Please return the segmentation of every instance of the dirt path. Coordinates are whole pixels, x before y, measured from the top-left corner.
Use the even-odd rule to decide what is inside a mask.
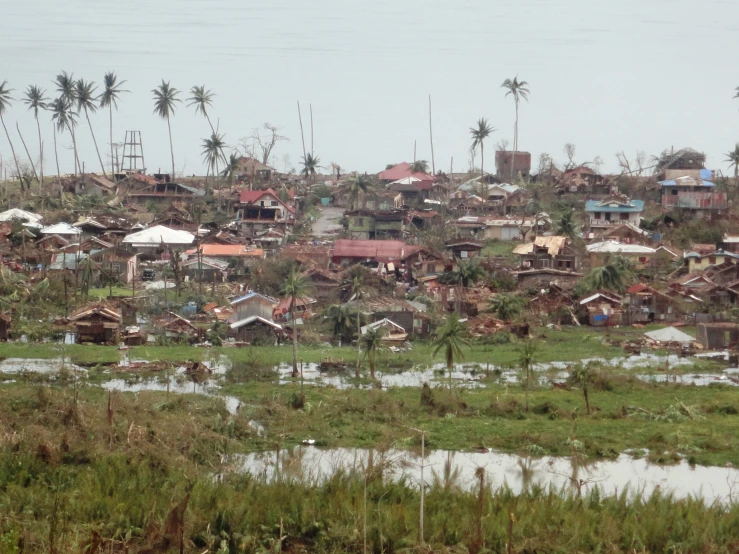
[[[321,216],[312,224],[312,234],[316,237],[322,237],[330,235],[342,228],[339,222],[343,215],[343,209],[335,207],[326,207],[321,209]]]

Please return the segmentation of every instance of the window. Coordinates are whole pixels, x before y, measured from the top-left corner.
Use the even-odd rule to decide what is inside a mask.
[[[605,215],[605,220],[607,221],[611,221],[611,215],[613,215],[609,212],[606,212]]]
[[[569,269],[571,268],[572,263],[569,259],[567,262],[566,260],[566,268]]]
[[[363,226],[364,224],[364,218],[362,217],[358,217],[357,220],[357,225],[359,226]]]
[[[543,259],[539,260],[539,267],[542,268],[549,268],[550,266],[550,260],[546,259]]]
[[[274,200],[272,200],[270,205],[273,206],[278,206],[278,202]]]
[[[627,213],[620,213],[620,220],[624,221],[628,221],[629,219],[629,214]]]
[[[264,201],[260,201],[260,205],[261,207],[265,207],[265,203]]]
[[[595,212],[594,215],[594,219],[598,220],[601,219],[601,213],[599,212]]]
[[[469,256],[467,251],[461,251],[460,253],[460,257],[464,259],[468,258]]]
[[[639,263],[643,263],[641,264],[647,263],[647,258],[645,257],[639,257]]]
[[[714,256],[709,256],[709,265],[715,265],[716,263],[716,257]]]

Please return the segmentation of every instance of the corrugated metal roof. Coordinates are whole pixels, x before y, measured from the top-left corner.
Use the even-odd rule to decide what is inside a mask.
[[[657,251],[649,247],[636,244],[622,243],[610,240],[588,245],[585,249],[590,253],[611,253],[615,254],[619,253],[630,254],[653,254]]]
[[[259,297],[273,304],[279,304],[278,300],[256,292],[252,291],[245,295],[235,299],[231,301],[231,306],[235,305],[244,301],[252,298]]]
[[[554,256],[558,255],[562,248],[566,245],[567,238],[566,236],[537,236],[533,242],[517,246],[513,251],[514,254],[528,254],[534,252],[534,247],[541,248],[547,248],[549,256]]]
[[[155,246],[160,244],[171,245],[189,245],[194,242],[195,236],[187,231],[175,230],[158,224],[157,226],[127,235],[122,241],[123,243],[144,246]]]
[[[659,182],[660,185],[664,187],[669,186],[692,187],[715,187],[715,184],[713,182],[703,179],[696,179],[690,176],[679,177],[679,178],[662,181]]]
[[[202,244],[200,247],[203,256],[216,257],[237,257],[260,258],[264,257],[264,250],[259,248],[247,248],[246,246],[237,244]],[[186,255],[197,255],[197,247],[186,251]]]
[[[411,164],[405,162],[401,162],[393,167],[384,171],[379,174],[378,179],[385,181],[395,181],[411,176],[418,178],[422,181],[428,181],[432,182],[436,179],[431,175],[423,173],[415,173],[411,171]]]
[[[643,211],[644,207],[644,200],[629,200],[624,202],[620,202],[615,200],[606,201],[590,200],[585,203],[585,212],[602,212],[625,213],[639,213]]]

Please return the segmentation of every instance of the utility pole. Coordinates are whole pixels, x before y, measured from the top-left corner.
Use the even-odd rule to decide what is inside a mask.
[[[432,170],[432,174],[436,175],[435,168],[434,147],[433,142],[432,119],[431,110],[431,96],[429,93],[429,124],[430,134],[431,154]]]

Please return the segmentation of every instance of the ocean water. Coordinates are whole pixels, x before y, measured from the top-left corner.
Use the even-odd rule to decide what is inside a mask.
[[[266,121],[278,125],[290,140],[277,147],[271,162],[279,171],[299,166],[302,149],[296,101],[301,101],[308,150],[312,148],[325,167],[335,161],[345,170],[380,171],[386,164],[414,158],[431,160],[427,98],[432,95],[436,169],[463,171],[470,166],[469,127],[484,115],[497,129],[487,144],[486,166],[492,168],[492,152],[500,139],[512,142],[514,108],[499,84],[516,75],[530,84],[530,102],[521,104],[520,149],[564,160],[563,144],[575,143],[579,162],[602,156],[604,172],[617,170],[615,152],[656,154],[664,148],[690,146],[706,152],[713,167],[727,170],[723,155],[737,140],[739,100],[731,100],[739,78],[731,63],[739,43],[739,3],[730,1],[632,0],[605,3],[582,0],[522,0],[515,2],[480,0],[341,0],[245,0],[4,0],[0,38],[0,81],[8,80],[17,98],[29,83],[52,88],[51,80],[62,69],[99,83],[107,70],[115,70],[131,92],[123,96],[114,120],[114,142],[122,142],[125,130],[141,130],[148,169],[170,168],[166,123],[152,115],[152,90],[163,78],[182,91],[184,101],[191,86],[204,84],[217,93],[211,116],[232,147]],[[203,174],[201,142],[210,132],[207,122],[182,102],[172,122],[177,172]],[[20,155],[23,151],[14,126],[17,120],[34,157],[38,151],[33,116],[18,102],[4,115]],[[86,170],[100,170],[86,123],[81,122],[77,133]],[[54,173],[50,116],[43,114],[46,174]],[[108,114],[91,116],[103,153],[108,152]],[[59,150],[63,172],[72,170],[71,140],[63,136]],[[6,165],[11,151],[2,135],[0,153]],[[309,105],[313,110],[313,138],[311,142]]]

